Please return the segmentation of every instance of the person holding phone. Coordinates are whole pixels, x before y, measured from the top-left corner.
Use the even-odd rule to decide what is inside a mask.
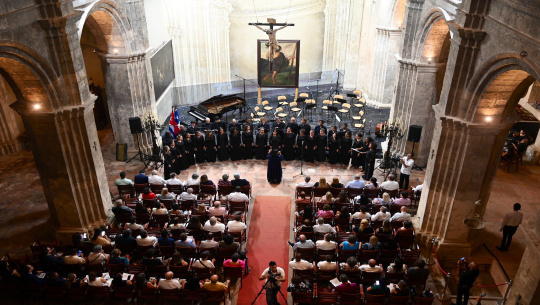
[[[459,273],[459,280],[457,290],[456,305],[468,304],[469,292],[480,273],[477,264],[473,262],[468,263],[465,257],[464,257],[457,261]]]
[[[111,243],[110,239],[106,236],[104,231],[99,228],[95,228],[97,229],[94,229],[94,233],[92,237],[91,241],[93,245],[102,245],[100,246],[110,245]]]
[[[86,261],[85,260],[83,256],[82,258],[82,251],[78,251],[76,248],[72,248],[69,252],[64,258],[64,264],[72,264],[70,265],[79,264],[85,264]]]

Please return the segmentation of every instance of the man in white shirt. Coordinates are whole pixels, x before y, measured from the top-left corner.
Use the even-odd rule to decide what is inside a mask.
[[[382,272],[383,270],[381,266],[376,264],[376,260],[374,259],[370,259],[367,264],[362,265],[358,268],[363,272]]]
[[[210,215],[213,216],[224,216],[226,212],[226,208],[225,207],[221,207],[221,205],[220,201],[215,201],[213,207],[210,207],[209,212]]]
[[[521,223],[523,218],[523,214],[518,210],[521,210],[521,203],[515,203],[513,207],[513,211],[506,214],[504,219],[499,230],[503,232],[503,237],[502,241],[501,246],[496,248],[501,251],[508,251],[508,248],[512,241],[512,237],[516,232],[518,227]]]
[[[78,252],[76,248],[72,248],[69,253],[69,255],[66,255],[64,258],[64,264],[85,264],[86,262],[84,258],[79,256]]]
[[[158,287],[164,289],[168,290],[173,289],[181,289],[181,285],[179,281],[173,278],[174,273],[172,271],[168,271],[165,275],[165,279],[161,279],[159,282]]]
[[[240,215],[236,215],[234,221],[229,221],[227,224],[228,233],[229,232],[240,232],[246,229],[247,229],[247,225],[243,222],[242,221],[242,216]]]
[[[166,181],[162,178],[164,177],[159,176],[157,170],[153,170],[151,174],[153,174],[148,178],[149,184],[161,184],[165,185],[166,183]]]
[[[270,261],[269,268],[265,269],[259,278],[259,280],[267,280],[266,291],[266,298],[268,304],[279,304],[277,298],[277,294],[280,288],[282,282],[286,281],[285,274],[286,276],[285,272],[282,268],[278,267],[276,261]],[[274,276],[275,281],[268,282],[268,278],[270,277],[270,270]]]
[[[377,221],[381,221],[388,220],[391,218],[391,214],[388,210],[386,206],[383,206],[379,209],[381,210],[371,217],[371,220],[372,222]]]
[[[388,176],[388,180],[384,182],[380,185],[380,187],[382,190],[391,191],[398,190],[400,187],[398,182],[396,181],[395,180],[395,176],[392,174]]]
[[[361,176],[357,174],[355,175],[354,176],[354,180],[348,182],[346,186],[346,188],[364,188],[365,186],[365,181],[361,180]]]
[[[299,182],[301,183],[296,184],[296,187],[313,187],[314,185],[315,184],[309,181],[311,180],[310,176],[306,176],[304,182]]]
[[[136,239],[137,245],[142,246],[153,246],[155,245],[157,241],[156,237],[150,237],[146,231],[142,231],[140,234]]]
[[[219,222],[218,222],[216,217],[212,216],[204,225],[204,229],[205,231],[214,232],[224,232],[225,230],[225,225]]]
[[[241,192],[241,187],[237,186],[235,189],[235,192],[233,192],[229,194],[227,199],[230,201],[241,202],[248,202],[249,200],[248,196],[245,194]]]
[[[402,206],[400,210],[400,212],[396,213],[391,217],[390,221],[400,221],[402,222],[409,221],[411,220],[411,216],[408,212],[407,214],[407,208],[406,206]]]
[[[333,256],[329,255],[325,258],[327,259],[323,261],[322,260],[317,263],[317,268],[320,270],[336,270],[337,268],[337,262],[332,261],[332,257]]]
[[[124,185],[134,185],[133,181],[130,179],[124,178],[126,177],[126,173],[125,172],[121,172],[120,174],[120,178],[115,180],[114,183],[115,186]]]
[[[197,200],[197,195],[193,194],[193,189],[191,188],[189,188],[185,191],[187,192],[182,192],[179,197],[179,200]]]
[[[415,192],[421,192],[423,188],[423,184],[421,184],[417,186],[411,189]]]
[[[333,237],[333,235],[331,234],[325,234],[324,239],[325,240],[320,240],[316,241],[316,245],[317,249],[322,250],[335,250],[336,248],[336,242],[332,241]]]
[[[352,223],[353,219],[361,219],[359,220],[366,219],[370,219],[372,215],[371,214],[367,212],[367,208],[365,205],[361,205],[360,207],[360,211],[355,213],[351,215],[350,220],[351,224]]]
[[[192,267],[197,268],[215,268],[214,262],[215,260],[214,258],[212,261],[208,260],[209,255],[210,257],[210,252],[208,251],[203,251],[200,255],[200,259],[197,259],[192,265]]]
[[[186,181],[186,186],[198,185],[200,184],[199,175],[197,173],[193,173],[191,178]]]
[[[306,270],[313,269],[313,264],[307,261],[302,259],[302,255],[300,253],[296,253],[295,258],[295,260],[289,262],[289,267],[293,269],[294,270]]]
[[[219,246],[218,242],[214,241],[213,237],[213,233],[210,232],[206,234],[207,236],[207,240],[204,240],[200,242],[199,248],[216,248]]]
[[[183,185],[183,183],[180,179],[176,178],[176,173],[171,173],[170,176],[170,180],[169,178],[166,182],[167,185]]]
[[[314,232],[316,233],[320,232],[325,233],[330,233],[328,232],[334,233],[336,232],[334,228],[329,224],[325,224],[324,221],[325,220],[321,217],[320,216],[317,220],[317,225],[314,225],[313,228]]]
[[[411,170],[414,164],[413,154],[409,153],[407,156],[400,159],[401,166],[400,175],[400,179],[399,184],[400,188],[407,190],[409,186],[409,180],[411,172]]]

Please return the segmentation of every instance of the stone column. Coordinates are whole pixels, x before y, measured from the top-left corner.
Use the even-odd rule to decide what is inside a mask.
[[[379,107],[385,105],[390,107],[394,93],[397,65],[398,61],[395,57],[395,54],[398,53],[399,41],[401,34],[401,29],[386,28],[382,27],[377,27],[377,42],[376,47],[375,66],[371,86],[370,103]]]
[[[0,156],[14,153],[19,151],[22,149],[22,145],[18,138],[18,136],[24,132],[23,127],[18,116],[8,105],[14,101],[8,93],[8,88],[6,88],[6,84],[2,76],[0,76]]]
[[[364,5],[363,1],[352,1],[350,4],[350,8],[347,14],[350,19],[347,32],[346,49],[346,56],[344,66],[345,70],[343,84],[343,89],[352,90],[356,89],[357,79],[357,71],[353,68],[358,66],[359,60],[359,51],[361,47],[362,26],[364,11]]]
[[[402,28],[405,30],[402,36],[402,44],[401,57],[405,59],[410,59],[412,55],[412,48],[414,44],[415,35],[418,28],[420,22],[420,18],[425,0],[408,0],[406,4],[406,10],[405,17]]]

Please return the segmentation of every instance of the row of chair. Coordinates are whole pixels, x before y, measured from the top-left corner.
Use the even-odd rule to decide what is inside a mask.
[[[309,292],[292,292],[293,304],[329,304],[352,305],[406,305],[410,304],[415,305],[432,305],[434,298],[432,297],[409,296],[383,295],[374,295],[361,293],[353,294],[330,292],[313,291]]]
[[[154,183],[150,184],[119,185],[117,186],[120,197],[126,196],[133,197],[139,196],[145,188],[149,187],[153,193],[160,194],[163,188],[167,187],[168,191],[178,195],[185,191],[189,188],[193,189],[193,194],[198,195],[198,197],[203,198],[207,196],[215,197],[217,195],[221,197],[228,195],[235,190],[235,186],[228,186],[198,185],[191,185],[187,186],[181,185],[168,185]],[[251,186],[241,186],[241,192],[245,194],[251,199]]]

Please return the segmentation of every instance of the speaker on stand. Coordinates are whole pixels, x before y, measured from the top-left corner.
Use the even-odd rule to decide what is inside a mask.
[[[144,132],[144,127],[143,129],[141,118],[139,117],[131,117],[130,119],[129,117],[129,122],[130,130],[131,134],[136,134],[137,138],[137,141],[138,153],[126,162],[127,163],[128,163],[139,156],[140,161],[144,164],[146,169],[148,164],[144,160],[148,158],[147,157],[146,155],[142,153],[140,146],[140,141],[139,134],[143,132]]]
[[[412,142],[413,142],[411,153],[414,157],[414,154],[415,144],[419,142],[421,138],[422,126],[418,125],[410,125],[408,134],[407,141]],[[423,169],[415,164],[413,164],[412,169],[416,169],[423,170]]]

